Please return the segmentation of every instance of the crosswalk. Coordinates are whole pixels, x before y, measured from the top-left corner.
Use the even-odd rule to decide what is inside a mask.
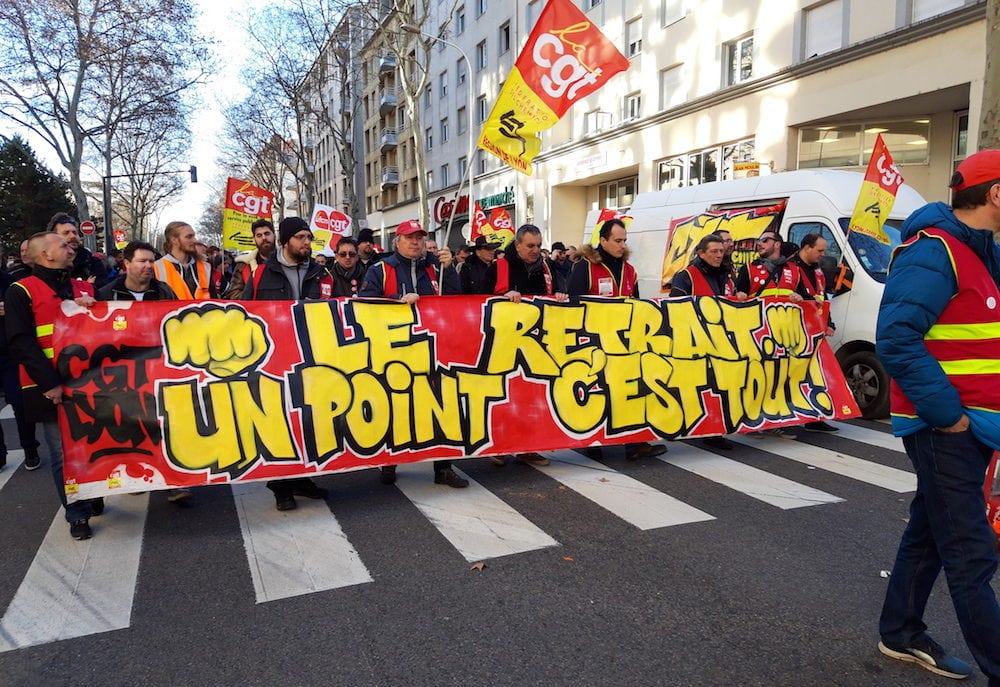
[[[707,450],[698,441],[670,443],[669,453],[637,466],[614,460],[596,461],[570,449],[548,453],[551,463],[525,472],[488,473],[506,478],[540,480],[579,497],[636,532],[711,522],[727,514],[708,512],[663,489],[665,476],[688,475],[702,488],[720,488],[746,497],[766,508],[785,510],[834,505],[851,497],[828,486],[847,484],[843,478],[900,495],[915,490],[915,475],[901,468],[907,465],[900,441],[886,432],[855,424],[836,423],[839,429],[834,449],[808,443],[808,439],[730,437],[734,442],[753,451],[734,451],[732,457]],[[24,577],[0,619],[0,652],[129,627],[142,556],[149,495],[124,495],[107,499],[107,509],[92,540],[72,541],[61,510],[57,512]],[[330,590],[377,583],[368,563],[349,537],[333,504],[300,498],[296,511],[276,512],[272,495],[261,482],[230,487],[256,603],[261,604]],[[437,532],[450,547],[469,563],[562,546],[545,525],[533,522],[499,494],[492,478],[483,484],[459,461],[455,466],[471,482],[467,490],[435,485],[429,464],[399,465],[395,488],[414,513]],[[777,460],[800,468],[826,472],[839,477],[822,483],[827,490],[763,469]],[[0,471],[0,509],[12,477],[20,468],[20,451],[11,451],[6,469]],[[753,460],[764,453],[768,461]],[[883,462],[872,459],[877,451]]]

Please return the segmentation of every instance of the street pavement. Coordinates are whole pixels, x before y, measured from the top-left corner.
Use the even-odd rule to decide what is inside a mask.
[[[533,467],[512,462],[501,468],[482,458],[455,463],[472,485],[463,491],[433,484],[431,465],[400,466],[397,485],[381,485],[375,469],[316,478],[331,493],[326,502],[298,498],[298,510],[278,513],[263,483],[196,489],[191,509],[168,503],[164,492],[109,497],[105,514],[92,520],[95,537],[82,543],[70,540],[45,461],[37,472],[24,471],[21,451],[11,451],[0,477],[0,685],[698,685],[889,685],[902,687],[945,683],[945,679],[881,656],[877,650],[877,616],[915,480],[900,444],[882,423],[854,421],[833,436],[795,430],[794,439],[735,437],[735,451],[714,451],[697,442],[670,442],[667,455],[627,462],[620,446],[609,448],[599,462],[574,451],[551,452],[551,466]],[[933,637],[969,661],[942,578],[926,613]],[[4,422],[9,446],[16,434],[10,420]],[[986,685],[978,673],[963,684]]]

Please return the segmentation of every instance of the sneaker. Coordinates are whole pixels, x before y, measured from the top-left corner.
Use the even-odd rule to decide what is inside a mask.
[[[835,433],[839,431],[839,429],[824,421],[814,421],[803,424],[803,428],[807,431],[826,433]]]
[[[626,459],[632,461],[642,458],[648,458],[658,456],[668,452],[667,446],[660,444],[652,444],[644,442],[626,451]]]
[[[97,498],[91,500],[91,512],[92,516],[99,516],[103,514],[105,507],[105,503],[103,498]]]
[[[717,436],[715,437],[709,437],[702,440],[703,444],[712,448],[723,450],[734,450],[735,444],[722,436]]]
[[[396,483],[396,466],[383,466],[380,471],[380,480],[382,484],[389,485]]]
[[[461,477],[451,469],[449,468],[445,470],[435,472],[434,480],[435,484],[441,484],[456,488],[464,488],[468,486],[469,481]]]
[[[318,486],[310,479],[307,478],[300,481],[296,481],[292,488],[293,495],[319,500],[325,499],[328,495],[328,490]]]
[[[40,466],[40,458],[37,451],[26,452],[24,460],[24,466],[26,470],[31,471],[38,469]]]
[[[193,495],[189,489],[179,488],[168,490],[167,498],[167,502],[183,507],[188,505]]]
[[[276,509],[279,511],[289,511],[297,508],[297,504],[294,497],[291,493],[284,493],[280,494],[275,494],[276,504]]]
[[[913,642],[911,646],[894,649],[887,646],[880,640],[878,647],[882,654],[906,662],[912,662],[936,674],[955,679],[964,679],[970,676],[973,671],[971,666],[958,658],[948,655],[945,649],[928,636],[924,636]]]
[[[73,539],[78,540],[85,540],[91,538],[92,534],[92,530],[87,519],[74,520],[70,525],[70,533]]]
[[[528,453],[517,454],[515,458],[519,462],[523,464],[538,466],[546,466],[550,464],[549,460],[540,454],[533,452]]]
[[[507,461],[507,455],[495,455],[493,456],[489,456],[489,460],[497,467],[502,467],[506,465]]]

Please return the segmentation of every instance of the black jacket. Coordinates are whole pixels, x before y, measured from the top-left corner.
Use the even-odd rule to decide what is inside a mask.
[[[529,267],[517,254],[514,241],[504,251],[509,267],[509,282],[506,291],[513,290],[525,295],[547,295],[543,258]],[[497,283],[497,260],[490,265],[485,276],[483,287],[483,293],[493,294]],[[553,293],[566,293],[565,281],[557,271],[551,270],[553,282]]]
[[[101,259],[94,256],[87,248],[80,246],[76,251],[70,272],[70,276],[84,280],[88,280],[91,276],[95,277],[94,286],[95,290],[101,288],[107,284],[109,280],[107,269],[104,263]]]
[[[134,301],[135,297],[131,291],[125,287],[125,275],[123,274],[97,291],[97,299],[101,301]],[[166,300],[176,300],[176,295],[170,287],[165,283],[153,278],[144,293],[143,301]]]
[[[292,287],[278,258],[281,249],[277,249],[245,286],[242,300],[293,300]],[[300,276],[300,299],[321,299],[321,283],[324,278],[332,282],[332,278],[324,267],[310,258],[308,262],[299,264],[297,271]],[[259,273],[259,284],[254,288]]]
[[[366,269],[358,260],[355,264],[352,270],[346,270],[333,260],[332,264],[328,264],[326,268],[332,277],[334,282],[333,293],[334,297],[349,297],[358,295],[363,285]]]
[[[460,277],[463,294],[487,294],[492,293],[484,290],[486,274],[490,264],[483,261],[477,255],[473,254],[466,258],[460,273]]]

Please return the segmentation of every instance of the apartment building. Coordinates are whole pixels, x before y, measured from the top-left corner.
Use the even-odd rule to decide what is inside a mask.
[[[506,207],[517,224],[539,224],[549,241],[582,241],[586,212],[601,207],[627,209],[638,192],[811,167],[863,170],[876,135],[881,133],[908,183],[930,200],[946,200],[950,172],[977,138],[982,96],[986,39],[985,0],[892,0],[865,3],[835,0],[578,0],[584,13],[629,57],[631,67],[574,108],[545,135],[532,177],[518,174],[484,151],[469,151],[545,1],[466,0],[448,17],[437,16],[424,31],[444,37],[431,52],[430,83],[421,97],[421,132],[409,129],[394,88],[398,66],[388,54],[369,61],[365,77],[365,151],[366,203],[370,225],[387,236],[398,222],[418,215],[415,175],[424,174],[429,188],[429,210],[440,239],[451,212],[459,228],[468,221],[468,184],[455,196],[466,165],[471,165],[475,197],[484,208]],[[412,167],[412,146],[423,146],[426,156],[423,170]],[[367,49],[379,45],[375,34]]]

